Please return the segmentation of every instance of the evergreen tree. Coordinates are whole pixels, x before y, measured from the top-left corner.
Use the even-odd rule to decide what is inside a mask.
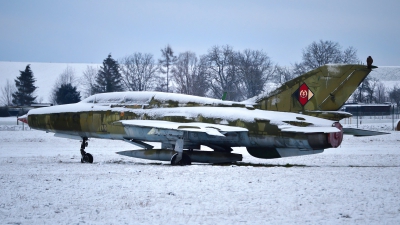
[[[29,63],[26,67],[25,71],[20,71],[20,76],[15,79],[15,83],[17,90],[16,92],[12,94],[13,100],[12,99],[13,104],[21,106],[28,105],[29,105],[34,102],[37,97],[38,96],[33,96],[33,92],[38,88],[34,86],[34,82],[36,81],[34,78],[33,73],[30,68],[30,64]]]
[[[67,104],[79,102],[81,99],[80,92],[78,92],[76,87],[73,87],[70,83],[68,84],[62,84],[61,87],[59,87],[55,94],[56,96],[56,100],[57,104]]]
[[[95,80],[95,84],[93,85],[93,89],[92,93],[94,94],[96,93],[115,92],[122,91],[124,90],[123,83],[123,79],[120,73],[119,66],[118,62],[114,60],[111,56],[111,54],[109,54],[107,58],[103,61],[103,66],[100,67],[100,69],[97,74]]]

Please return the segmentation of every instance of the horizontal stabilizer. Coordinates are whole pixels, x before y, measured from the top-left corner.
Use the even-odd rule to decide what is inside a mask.
[[[335,121],[339,121],[345,118],[348,118],[353,116],[352,114],[347,112],[341,111],[323,111],[317,110],[315,111],[307,111],[303,112],[303,114],[316,117],[322,118]]]
[[[287,125],[282,125],[278,127],[280,128],[282,132],[286,132],[303,133],[333,133],[340,132],[340,130],[338,128],[334,127],[302,127]]]
[[[381,132],[377,131],[365,130],[354,128],[343,128],[343,130],[344,134],[349,135],[353,135],[358,137],[361,136],[373,136],[380,135],[389,134],[391,133]]]

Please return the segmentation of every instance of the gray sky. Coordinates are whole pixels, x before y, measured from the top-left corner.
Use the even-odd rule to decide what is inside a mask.
[[[295,1],[283,0],[276,1],[258,0],[210,0],[192,1],[114,0],[110,1],[90,0],[0,0],[0,61],[84,63],[101,63],[110,52],[114,58],[119,59],[135,52],[152,53],[157,60],[160,56],[160,49],[170,44],[176,54],[190,50],[199,55],[205,54],[214,45],[230,45],[236,50],[251,49],[265,51],[275,63],[285,66],[301,61],[302,50],[314,41],[327,40],[338,42],[343,49],[352,46],[358,50],[358,57],[364,62],[369,54],[374,58],[374,65],[383,66],[400,66],[400,0],[382,0],[378,1],[362,0],[338,0],[334,1],[314,0]]]

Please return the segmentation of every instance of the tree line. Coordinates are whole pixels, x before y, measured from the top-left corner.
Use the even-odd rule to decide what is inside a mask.
[[[265,87],[268,82],[281,84],[311,70],[323,65],[331,63],[360,63],[355,47],[349,47],[343,50],[338,42],[320,40],[313,42],[302,50],[302,61],[288,66],[280,66],[272,61],[265,51],[246,49],[242,51],[236,51],[229,45],[211,47],[205,55],[197,56],[194,52],[186,51],[176,55],[169,44],[161,50],[161,57],[157,61],[152,54],[135,52],[116,61],[110,53],[99,68],[88,66],[81,77],[77,78],[73,69],[68,67],[60,74],[50,94],[50,101],[55,104],[64,104],[78,102],[82,98],[98,93],[125,91],[154,91],[172,92],[216,98],[220,98],[224,95],[227,100],[241,101],[252,97],[266,91]],[[24,71],[20,71],[20,76],[15,79],[15,86],[8,81],[2,89],[2,104],[7,105],[26,105],[37,101],[34,95],[35,90],[33,73],[28,64]],[[400,88],[396,86],[391,90],[387,90],[379,80],[367,77],[351,97],[354,102],[381,103],[392,100],[396,103],[400,103]],[[79,85],[82,93],[77,90]]]

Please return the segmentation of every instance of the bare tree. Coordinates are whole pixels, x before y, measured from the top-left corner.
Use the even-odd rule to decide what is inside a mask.
[[[165,74],[167,75],[166,80],[166,91],[169,92],[169,73],[172,68],[171,68],[174,64],[176,60],[176,56],[174,56],[174,53],[170,45],[168,45],[163,49],[161,49],[162,55],[162,59],[159,59],[160,68],[159,66],[159,68],[161,73]]]
[[[291,68],[287,67],[282,67],[277,65],[275,66],[274,75],[274,80],[276,83],[283,84],[288,81],[293,79],[295,76],[294,77],[294,72]]]
[[[199,61],[195,53],[188,51],[187,52],[181,53],[178,57],[173,70],[171,70],[172,76],[174,81],[175,81],[177,92],[187,94],[201,96],[205,96],[207,92],[207,74],[204,70],[204,64],[199,64]]]
[[[35,101],[38,103],[43,103],[44,101],[44,100],[42,96],[38,96],[37,100]]]
[[[370,78],[368,81],[369,85],[368,83],[369,88],[366,89],[367,94],[366,95],[368,104],[369,103],[371,103],[376,102],[376,93],[375,95],[376,88],[379,82],[380,81],[376,78]]]
[[[209,82],[211,90],[212,97],[218,98],[222,97],[224,92],[228,93],[227,94],[226,100],[240,100],[242,95],[238,87],[239,81],[238,73],[237,68],[237,54],[233,50],[231,46],[226,45],[221,47],[219,46],[215,46],[210,49],[207,54],[209,75]]]
[[[247,49],[237,54],[237,64],[241,87],[243,98],[248,98],[256,96],[262,92],[267,81],[271,79],[274,71],[274,67],[271,60],[265,52],[257,50],[251,50]]]
[[[357,56],[357,50],[353,47],[351,46],[349,47],[343,51],[342,55],[342,59],[341,59],[340,63],[349,64],[353,63],[357,63],[359,60]]]
[[[207,57],[205,56],[201,56],[197,67],[197,77],[196,75],[193,82],[192,93],[193,95],[202,96],[207,96],[208,93],[210,89],[209,80],[210,75],[209,74],[209,62]]]
[[[79,79],[82,86],[83,93],[83,97],[85,98],[90,96],[93,95],[93,88],[95,83],[95,79],[98,72],[99,68],[95,68],[91,66],[87,66],[86,70],[83,72],[83,76]]]
[[[56,81],[50,94],[50,99],[51,103],[56,104],[57,104],[56,98],[57,99],[56,93],[57,91],[61,86],[62,85],[70,84],[73,86],[77,86],[77,80],[75,76],[75,70],[69,66],[67,66],[67,67],[59,76]]]
[[[6,106],[10,106],[12,105],[12,101],[13,99],[12,94],[17,90],[15,86],[7,78],[5,86],[3,87],[2,87],[1,91],[2,95],[1,100],[1,104]]]
[[[376,102],[378,103],[382,103],[386,102],[387,96],[386,89],[385,85],[381,82],[378,82],[376,86]]]
[[[156,74],[158,67],[154,61],[153,56],[154,55],[150,54],[135,53],[120,60],[120,67],[124,83],[127,89],[131,91],[144,91],[152,89],[154,82],[156,78]]]
[[[389,93],[390,100],[391,98],[397,105],[398,107],[400,104],[400,89],[398,85],[396,84]]]
[[[308,72],[309,71],[311,70],[303,63],[294,63],[292,70],[292,74],[291,77],[292,77],[291,79],[295,78],[303,74]]]
[[[172,77],[175,82],[177,85],[177,93],[191,94],[190,92],[192,88],[193,84],[193,79],[191,78],[195,75],[197,67],[197,59],[196,54],[188,51],[187,52],[181,53],[179,55],[176,62],[175,61],[175,66],[171,71]]]
[[[366,77],[364,80],[355,91],[355,101],[356,101],[360,103],[366,103],[370,101],[370,99],[369,97],[371,92],[373,92],[369,89],[371,89],[370,82],[371,77]]]
[[[156,85],[154,89],[156,91],[163,92],[167,92],[167,87],[166,83],[167,85],[166,78],[164,77],[156,76],[155,81]]]
[[[303,50],[303,55],[302,57],[303,61],[299,64],[295,64],[295,67],[301,67],[296,70],[300,70],[302,72],[306,72],[308,71],[330,63],[356,63],[360,61],[357,57],[357,50],[353,47],[349,47],[343,51],[341,50],[342,48],[338,42],[320,40],[319,42],[315,42],[315,41],[308,46]]]

